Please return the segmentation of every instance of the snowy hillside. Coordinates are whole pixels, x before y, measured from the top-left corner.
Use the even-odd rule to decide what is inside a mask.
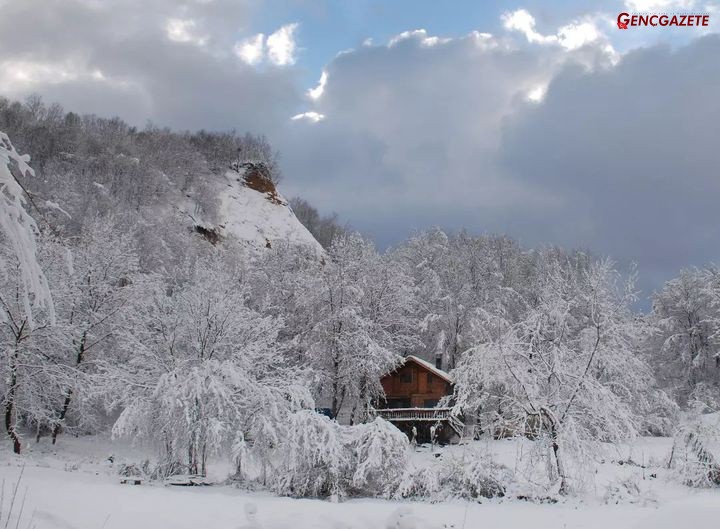
[[[285,198],[279,194],[273,183],[263,177],[255,165],[247,163],[237,171],[228,169],[225,174],[224,188],[220,192],[219,226],[220,234],[234,237],[255,249],[268,248],[281,241],[311,249],[319,255],[323,252],[322,247],[296,217]]]

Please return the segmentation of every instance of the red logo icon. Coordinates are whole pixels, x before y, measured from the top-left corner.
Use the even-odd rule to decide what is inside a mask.
[[[617,24],[619,29],[624,30],[628,29],[628,24],[627,22],[623,22],[619,20],[618,19]]]

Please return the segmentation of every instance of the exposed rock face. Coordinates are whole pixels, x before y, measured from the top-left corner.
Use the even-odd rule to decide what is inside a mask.
[[[220,236],[234,237],[254,249],[272,248],[275,242],[284,242],[294,245],[305,246],[321,256],[324,252],[321,246],[295,216],[287,201],[277,190],[275,185],[267,176],[262,163],[246,162],[225,172],[225,182],[219,193],[219,221],[216,227],[203,226],[206,230],[214,228]]]

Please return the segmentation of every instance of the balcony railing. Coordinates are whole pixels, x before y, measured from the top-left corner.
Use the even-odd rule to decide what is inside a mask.
[[[389,409],[378,409],[374,410],[375,415],[389,421],[429,421],[448,420],[451,415],[451,408],[391,408]]]
[[[446,407],[438,408],[403,408],[377,409],[373,410],[374,414],[390,422],[400,422],[423,421],[434,422],[447,421],[447,423],[458,435],[462,437],[465,429],[465,426],[461,419],[451,413],[452,408]]]

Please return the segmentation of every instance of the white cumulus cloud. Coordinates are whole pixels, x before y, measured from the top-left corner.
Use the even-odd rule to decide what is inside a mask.
[[[304,120],[315,123],[321,121],[326,118],[323,114],[313,111],[309,111],[303,113],[297,114],[291,117],[291,120],[295,121]]]
[[[426,29],[415,29],[417,30],[405,31],[391,38],[388,44],[390,47],[394,46],[400,42],[410,39],[417,39],[422,46],[429,47],[449,42],[452,39],[446,38],[442,38],[435,36],[428,36]]]
[[[319,80],[318,85],[314,88],[308,90],[307,93],[309,97],[313,100],[318,100],[322,95],[325,89],[326,83],[327,85],[328,75],[326,71],[323,71]]]
[[[549,44],[558,44],[568,50],[574,50],[602,39],[603,35],[590,16],[583,20],[572,22],[559,28],[555,34],[542,35],[536,28],[536,21],[532,14],[524,9],[519,9],[513,12],[505,13],[500,17],[506,30],[521,32],[530,43]]]
[[[266,37],[263,32],[236,42],[233,48],[235,55],[248,64],[257,65],[264,62],[273,64],[277,66],[289,66],[295,64],[298,47],[295,40],[295,33],[300,24],[290,23],[281,27]]]
[[[564,26],[559,29],[557,35],[558,42],[567,49],[572,50],[579,48],[585,45],[597,41],[603,36],[593,22],[589,22],[572,23]]]
[[[651,12],[681,10],[686,10],[693,9],[696,4],[695,0],[628,0],[624,3],[628,9],[639,12]]]
[[[261,33],[256,35],[235,43],[234,50],[235,54],[246,63],[252,65],[258,64],[263,59],[265,42],[265,35]]]
[[[536,23],[535,19],[526,9],[519,9],[510,13],[504,13],[501,17],[504,28],[513,31],[517,31],[523,33],[529,42],[546,43],[553,42],[557,42],[557,37],[553,35],[544,36],[535,29]]]
[[[298,23],[292,23],[283,26],[275,32],[268,36],[266,43],[268,51],[268,57],[269,61],[276,65],[280,66],[291,65],[295,63],[296,59],[297,46],[295,40],[295,32],[298,27]]]

